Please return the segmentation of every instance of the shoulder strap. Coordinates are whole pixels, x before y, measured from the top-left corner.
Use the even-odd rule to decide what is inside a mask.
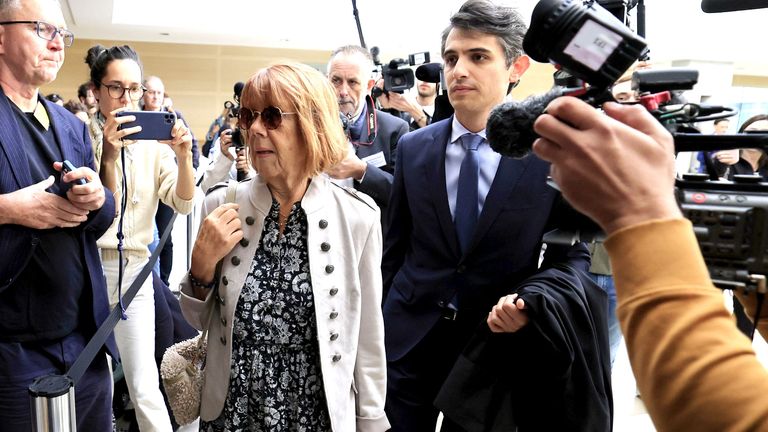
[[[91,339],[67,372],[67,374],[73,381],[76,384],[87,369],[122,317],[122,310],[119,303],[112,311],[95,333]],[[147,263],[123,296],[123,303],[126,310],[138,291],[151,272],[154,265],[158,258],[161,251],[171,232],[173,225],[178,213],[174,213],[161,237],[158,245],[150,257]]]
[[[226,203],[235,203],[236,201],[236,195],[238,183],[235,179],[230,178],[228,182],[226,196]]]

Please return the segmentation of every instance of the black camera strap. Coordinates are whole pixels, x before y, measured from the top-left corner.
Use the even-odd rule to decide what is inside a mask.
[[[116,325],[121,319],[123,315],[123,307],[127,309],[140,288],[151,272],[172,230],[176,218],[178,214],[174,212],[155,249],[151,255],[148,262],[141,271],[121,299],[90,340],[84,349],[69,369],[66,374],[76,384],[90,365],[106,341]]]
[[[360,136],[357,141],[351,139],[351,132],[350,135],[350,140],[352,144],[357,146],[361,145],[368,146],[372,145],[377,135],[378,124],[377,121],[377,115],[374,101],[370,95],[365,95],[365,123],[360,133]],[[364,136],[363,133],[367,133]]]

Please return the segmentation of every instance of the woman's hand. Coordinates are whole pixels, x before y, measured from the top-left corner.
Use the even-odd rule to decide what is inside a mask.
[[[233,155],[228,151],[232,145],[232,130],[230,129],[224,131],[219,135],[220,139],[220,148],[221,154],[227,158],[231,161],[235,160]]]
[[[732,149],[728,150],[721,150],[714,153],[713,158],[722,163],[728,165],[733,165],[739,162],[740,157],[738,149]]]
[[[233,203],[225,203],[215,209],[202,221],[192,253],[190,272],[194,278],[204,284],[211,282],[215,276],[215,268],[217,263],[228,254],[243,237],[240,220],[238,216],[239,205]]]
[[[126,116],[116,117],[117,113],[130,109],[130,107],[121,107],[111,112],[107,115],[103,130],[102,151],[102,163],[108,162],[113,163],[116,161],[121,147],[132,144],[136,140],[123,140],[124,137],[138,132],[142,130],[141,126],[136,126],[119,130],[118,127],[123,124],[136,121],[136,116]]]
[[[245,154],[245,150],[244,148],[237,152],[236,169],[243,172],[249,172],[250,168],[247,156]]]
[[[177,118],[177,119],[171,131],[172,139],[159,141],[159,142],[170,146],[176,155],[177,160],[187,159],[187,158],[191,159],[192,135],[189,129],[183,121]]]

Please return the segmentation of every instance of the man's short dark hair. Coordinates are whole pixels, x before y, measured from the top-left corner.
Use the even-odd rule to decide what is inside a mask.
[[[87,114],[87,107],[82,103],[78,101],[72,100],[70,100],[64,104],[64,108],[71,112],[71,113],[76,114],[80,112],[86,112]]]
[[[722,118],[714,120],[714,125],[718,125],[719,123],[726,122],[730,122],[730,119],[726,118]]]
[[[90,88],[89,82],[87,82],[82,84],[78,87],[77,94],[78,98],[82,99],[86,99],[88,95],[88,92]]]
[[[507,67],[511,66],[518,57],[523,54],[522,45],[527,28],[524,20],[517,10],[513,8],[494,4],[487,0],[469,0],[462,5],[458,12],[451,17],[449,26],[442,32],[441,55],[445,52],[445,47],[448,35],[452,29],[457,28],[471,31],[475,31],[496,36],[500,43],[504,52]]]

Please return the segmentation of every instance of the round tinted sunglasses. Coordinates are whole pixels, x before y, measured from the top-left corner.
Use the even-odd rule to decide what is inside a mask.
[[[249,129],[253,122],[257,120],[261,116],[262,121],[266,129],[273,130],[278,128],[282,123],[283,116],[298,114],[295,112],[282,112],[280,108],[272,106],[270,106],[261,111],[252,110],[246,107],[240,106],[238,114],[238,127],[245,130]]]

